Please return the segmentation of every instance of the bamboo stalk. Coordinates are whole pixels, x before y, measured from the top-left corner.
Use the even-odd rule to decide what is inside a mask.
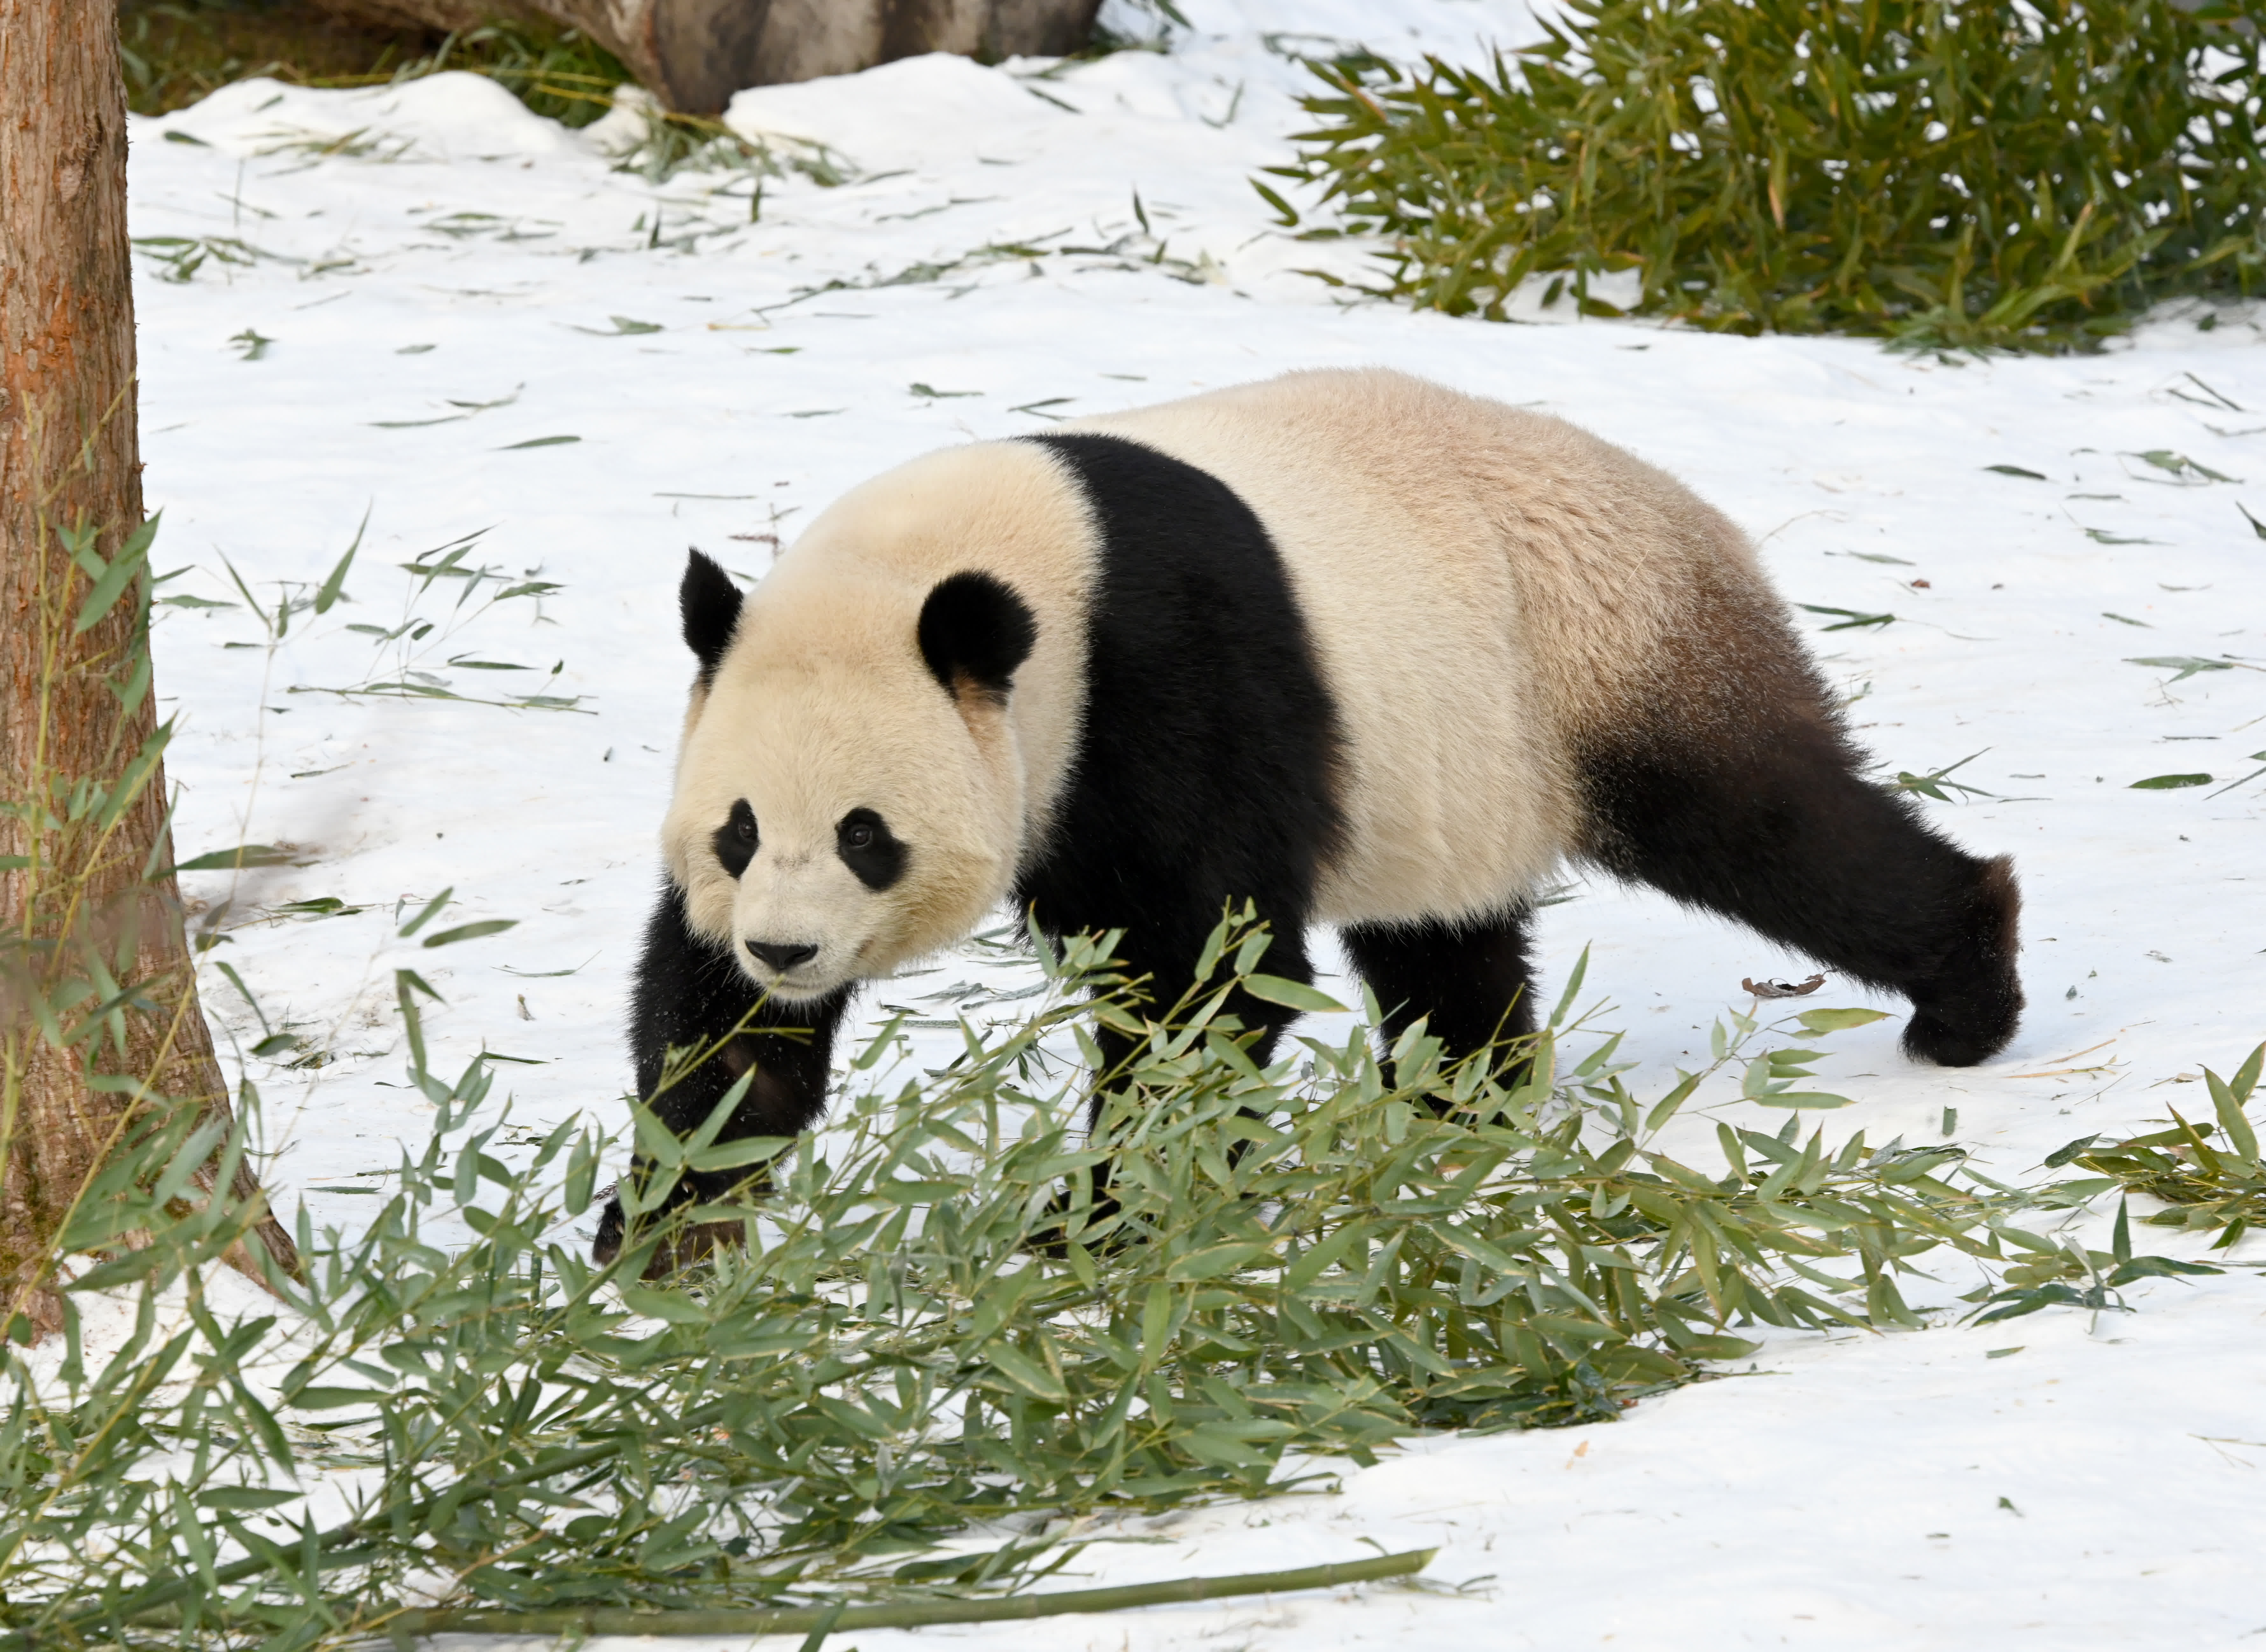
[[[584,1606],[517,1611],[479,1609],[408,1609],[382,1626],[401,1636],[430,1636],[448,1633],[553,1634],[746,1635],[851,1632],[862,1629],[1018,1620],[1254,1595],[1305,1590],[1415,1575],[1436,1555],[1436,1548],[1287,1570],[1211,1577],[1189,1577],[1136,1585],[975,1599],[930,1599],[863,1606],[835,1605],[793,1608],[645,1610],[625,1607]]]

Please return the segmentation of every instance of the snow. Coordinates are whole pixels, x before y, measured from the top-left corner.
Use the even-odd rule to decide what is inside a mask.
[[[231,240],[182,283],[139,264],[143,444],[166,590],[217,602],[322,581],[369,516],[340,607],[296,615],[271,661],[244,608],[166,608],[157,637],[185,856],[248,841],[293,845],[291,866],[185,879],[268,1020],[331,1057],[318,1069],[240,1054],[267,1097],[271,1188],[347,1226],[431,1111],[402,1081],[391,970],[413,967],[446,998],[427,1018],[441,1069],[498,1050],[523,1123],[623,1120],[622,1012],[688,672],[672,609],[688,542],[749,574],[843,488],[921,450],[1305,366],[1383,362],[1568,417],[1678,474],[1749,527],[1790,601],[1897,618],[1813,639],[1887,770],[1954,774],[1987,794],[1927,808],[1969,847],[2015,854],[2025,889],[2028,1019],[2005,1056],[1966,1072],[1915,1067],[1896,1051],[1897,1019],[1832,1040],[1823,1085],[1858,1099],[1827,1130],[1966,1144],[1987,1174],[2022,1181],[2063,1142],[2203,1107],[2200,1065],[2226,1072],[2266,1031],[2258,831],[2266,736],[2266,548],[2235,507],[2265,512],[2266,361],[2248,313],[2165,318],[2103,356],[1954,363],[1838,340],[1738,340],[1615,323],[1502,326],[1334,300],[1302,267],[1359,268],[1358,245],[1291,239],[1245,180],[1286,158],[1303,73],[1286,54],[1336,41],[1466,56],[1529,30],[1525,8],[1493,0],[1189,0],[1193,35],[1063,69],[932,58],[736,99],[730,123],[808,162],[822,143],[853,180],[769,179],[755,224],[744,172],[686,172],[657,184],[610,165],[634,117],[575,135],[466,75],[351,93],[247,82],[132,132],[135,234]],[[1127,1524],[1170,1541],[1093,1548],[1078,1564],[1094,1583],[1254,1570],[1439,1543],[1424,1585],[920,1634],[969,1648],[1573,1645],[2123,1648],[2266,1629],[2248,1563],[2266,1537],[2259,1280],[2241,1266],[2221,1277],[2138,1285],[2135,1312],[1880,1336],[1771,1336],[1754,1371],[1646,1402],[1614,1427],[1420,1444],[1323,1494]],[[1743,931],[1596,881],[1545,914],[1540,955],[1553,992],[1585,944],[1644,1094],[1660,1092],[1746,977],[1809,971]],[[434,633],[411,664],[480,699],[580,696],[566,712],[319,692],[400,678],[397,657],[343,625],[400,624],[413,557],[479,530],[470,560],[559,587]],[[457,903],[430,927],[508,917],[515,929],[436,950],[393,939],[397,919],[448,887]],[[264,1029],[231,983],[208,971],[207,1009],[241,1051]],[[870,998],[909,1002],[973,968],[958,960]],[[1723,1091],[1680,1146],[1720,1116],[1775,1126]],[[2184,678],[2129,660],[2190,655],[2228,665]],[[2143,1226],[2142,1248],[2196,1257],[2195,1242]],[[2212,786],[2133,791],[2134,780],[2191,771]],[[413,611],[443,619],[461,581],[441,581]],[[276,910],[328,895],[361,910],[316,917]],[[915,1644],[910,1634],[859,1634],[866,1652]],[[2255,485],[2160,468],[2152,451]],[[1836,982],[1816,1003],[1875,1003]],[[1947,1271],[1934,1308],[1976,1282]]]

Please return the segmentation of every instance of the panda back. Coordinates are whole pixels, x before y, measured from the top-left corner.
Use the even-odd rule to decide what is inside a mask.
[[[1582,822],[1575,758],[1584,736],[1641,690],[1634,665],[1676,620],[1684,570],[1719,519],[1668,479],[1569,426],[1386,371],[1305,373],[1074,425],[1148,443],[1224,481],[1249,504],[1279,547],[1344,731],[1343,843],[1319,890],[1318,915],[1340,923],[1478,916],[1518,900],[1575,844]]]

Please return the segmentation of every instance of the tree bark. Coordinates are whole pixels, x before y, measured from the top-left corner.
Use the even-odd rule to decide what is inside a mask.
[[[670,110],[703,114],[719,113],[738,89],[856,71],[910,55],[941,51],[995,61],[1012,55],[1060,55],[1080,49],[1090,36],[1100,0],[321,0],[331,12],[360,20],[455,30],[487,18],[542,18],[577,28],[621,60],[635,78]]]
[[[108,1156],[176,1107],[226,1121],[227,1091],[200,1007],[172,865],[162,753],[147,665],[147,567],[94,625],[75,630],[94,586],[88,560],[113,559],[143,521],[126,194],[126,113],[112,6],[79,0],[0,0],[0,1327],[23,1314],[40,1331],[61,1325],[55,1239]],[[227,1190],[267,1256],[296,1272],[296,1257],[247,1166]],[[107,999],[116,1006],[91,1037],[64,1048],[42,1027],[40,1005],[65,1006],[62,1027]],[[128,794],[120,778],[144,752],[157,758],[122,809],[72,808],[82,784]],[[94,529],[87,558],[75,560],[57,530]],[[265,1271],[240,1241],[228,1259],[258,1279]],[[69,1004],[75,981],[104,995]],[[88,1080],[128,1079],[106,1090]]]

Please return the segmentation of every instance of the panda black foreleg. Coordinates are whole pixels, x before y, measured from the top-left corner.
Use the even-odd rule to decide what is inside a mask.
[[[1205,910],[1191,900],[1181,921],[1150,922],[1128,927],[1117,956],[1122,975],[1143,982],[1139,1012],[1156,1020],[1167,1015],[1195,983],[1195,969],[1219,912],[1229,903],[1224,899]],[[1092,1028],[1100,1059],[1087,1115],[1089,1134],[1098,1132],[1117,1079],[1139,1056],[1140,1038],[1099,1023]],[[1222,1008],[1246,1030],[1257,1032],[1246,1051],[1256,1065],[1267,1065],[1282,1034],[1298,1012],[1237,991]],[[1269,915],[1270,943],[1259,961],[1266,973],[1311,984],[1313,972],[1306,948],[1302,912],[1289,921]],[[1085,1218],[1089,1224],[1104,1224],[1121,1208],[1110,1190],[1114,1179],[1112,1161],[1104,1159],[1089,1172],[1092,1203]],[[1056,1199],[1049,1227],[1034,1238],[1040,1249],[1058,1253],[1063,1241],[1062,1227],[1076,1198],[1067,1191]],[[1231,1159],[1239,1158],[1244,1143],[1230,1148]],[[1123,1242],[1122,1233],[1104,1243]]]
[[[1119,953],[1126,975],[1144,977],[1143,1012],[1153,1019],[1165,1017],[1195,986],[1195,969],[1217,919],[1216,916],[1199,932],[1188,925],[1176,925],[1164,933],[1129,932]],[[1222,1008],[1257,1037],[1246,1049],[1255,1065],[1266,1066],[1283,1031],[1297,1019],[1298,1012],[1252,997],[1239,989]],[[1262,972],[1310,985],[1313,977],[1302,916],[1287,923],[1269,917],[1269,944],[1258,962]],[[1097,1078],[1105,1080],[1137,1055],[1140,1042],[1133,1036],[1098,1024],[1093,1033],[1103,1059]],[[1089,1117],[1089,1128],[1098,1125],[1106,1089],[1098,1085]]]
[[[1444,1062],[1454,1062],[1534,1032],[1527,911],[1521,909],[1478,919],[1348,925],[1340,933],[1349,958],[1380,1005],[1388,1048],[1419,1019],[1441,1043]],[[1514,1049],[1502,1061],[1502,1077],[1513,1079],[1524,1064],[1524,1052]]]
[[[698,1130],[742,1076],[755,1070],[743,1097],[717,1137],[718,1142],[800,1134],[822,1115],[834,1037],[847,1007],[849,988],[803,1005],[766,1000],[725,948],[691,932],[675,886],[665,886],[648,924],[636,976],[630,1031],[638,1093],[659,1121],[681,1137]],[[625,1243],[685,1207],[723,1200],[763,1181],[763,1173],[744,1168],[683,1173],[660,1206],[626,1224],[618,1197],[610,1199],[602,1214],[592,1255],[601,1264],[615,1259]],[[738,1238],[736,1223],[690,1226],[655,1249],[647,1276],[661,1277]],[[665,1085],[669,1049],[701,1049],[725,1040],[711,1056]],[[641,1152],[632,1161],[632,1185],[641,1185],[655,1168]]]
[[[1911,801],[1860,778],[1854,756],[1828,719],[1760,728],[1742,749],[1673,755],[1673,749],[1591,761],[1586,776],[1593,826],[1590,856],[1612,873],[1651,884],[1679,901],[1727,915],[1863,983],[1907,995],[1915,1008],[1903,1038],[1909,1054],[1944,1065],[1970,1065],[1994,1055],[2012,1037],[2024,1001],[2014,967],[2020,898],[2009,859],[1971,857],[1931,830]]]

